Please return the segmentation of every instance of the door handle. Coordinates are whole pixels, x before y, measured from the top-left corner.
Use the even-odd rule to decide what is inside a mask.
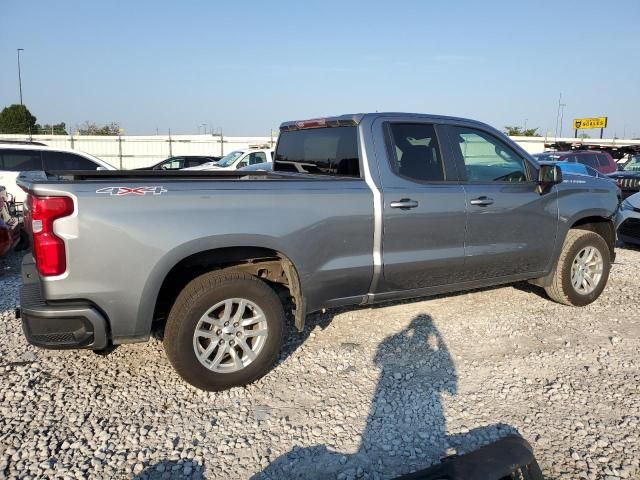
[[[415,208],[418,206],[418,202],[414,200],[404,198],[396,202],[395,200],[388,205],[392,208],[408,209]]]
[[[486,206],[491,205],[495,202],[491,198],[484,196],[482,196],[475,199],[470,200],[468,204],[479,206]]]

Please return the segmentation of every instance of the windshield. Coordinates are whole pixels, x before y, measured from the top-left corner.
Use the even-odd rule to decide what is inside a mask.
[[[640,155],[637,155],[632,157],[631,158],[625,165],[624,164],[623,171],[625,171],[640,172]]]
[[[244,152],[242,151],[233,151],[222,158],[216,165],[222,167],[228,167],[232,165]]]

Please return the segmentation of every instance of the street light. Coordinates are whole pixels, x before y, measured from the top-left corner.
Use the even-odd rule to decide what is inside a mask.
[[[21,78],[20,54],[20,52],[25,50],[22,48],[17,48],[18,71],[19,77],[19,83],[20,101],[20,105],[23,105],[22,91]]]

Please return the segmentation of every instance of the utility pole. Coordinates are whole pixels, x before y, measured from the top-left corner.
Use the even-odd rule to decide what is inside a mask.
[[[558,102],[557,117],[556,122],[555,137],[557,138],[560,131],[560,135],[561,137],[562,129],[563,111],[565,106],[567,106],[568,105],[562,103],[562,94],[561,92],[559,98]],[[559,131],[558,133],[558,128],[559,126]]]
[[[18,71],[19,79],[19,89],[20,101],[20,105],[23,105],[22,87],[21,82],[21,73],[20,56],[20,52],[25,50],[22,48],[17,48]]]

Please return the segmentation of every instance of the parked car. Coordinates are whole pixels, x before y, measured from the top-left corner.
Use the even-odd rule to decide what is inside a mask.
[[[616,218],[616,225],[619,239],[624,243],[640,245],[640,193],[636,193],[629,196],[621,203],[620,210]]]
[[[219,390],[253,382],[274,366],[282,347],[288,311],[298,329],[303,330],[307,314],[324,308],[382,302],[527,280],[544,288],[553,301],[582,307],[596,300],[605,287],[615,252],[614,216],[618,206],[617,187],[606,179],[562,172],[558,165],[541,165],[501,132],[480,122],[458,118],[414,114],[373,113],[282,123],[272,172],[204,171],[155,172],[89,172],[59,177],[43,172],[25,172],[17,181],[29,194],[26,223],[33,225],[33,256],[24,257],[21,293],[21,316],[26,339],[39,347],[104,349],[111,345],[149,340],[153,327],[163,327],[165,352],[178,373],[189,383],[205,390]]]
[[[186,168],[183,170],[216,170],[220,171],[231,170],[236,170],[247,166],[272,162],[273,156],[273,150],[267,149],[248,149],[246,150],[236,150],[223,157],[217,162],[209,162],[196,167]]]
[[[12,205],[11,195],[7,193],[5,186],[0,186],[0,257],[4,256],[7,252],[16,247],[20,243],[22,229],[22,225]]]
[[[148,167],[137,168],[134,170],[179,170],[185,168],[198,166],[207,163],[215,163],[222,157],[212,156],[190,156],[184,155],[182,156],[177,156],[171,157]]]
[[[49,147],[37,142],[7,142],[0,140],[0,185],[4,185],[17,202],[23,202],[26,194],[16,186],[16,178],[21,171],[40,171],[45,170],[49,171],[72,170],[116,170],[113,166],[94,156],[80,151]]]
[[[616,181],[622,192],[623,198],[626,198],[636,193],[640,192],[640,154],[631,156],[629,160],[624,165],[621,170],[609,175],[609,177]]]
[[[588,166],[603,174],[609,174],[615,172],[618,168],[616,163],[612,156],[607,152],[594,150],[576,150],[574,151],[567,151],[549,152],[534,154],[535,158],[540,161],[554,161],[577,162]]]

